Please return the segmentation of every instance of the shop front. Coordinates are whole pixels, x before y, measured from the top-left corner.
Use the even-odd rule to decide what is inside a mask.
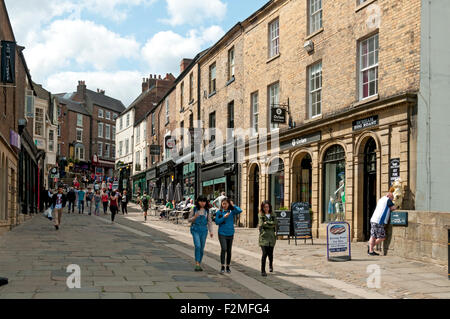
[[[143,173],[137,174],[133,176],[132,175],[133,191],[132,189],[133,195],[133,199],[137,199],[138,196],[142,196],[146,191],[147,193],[147,185],[146,174],[144,171]]]
[[[175,169],[176,165],[174,161],[170,159],[164,162],[157,167],[158,171],[158,178],[159,176],[158,184],[160,188],[165,187],[167,194],[168,185],[169,187],[170,183],[175,183],[176,170]],[[173,185],[175,187],[176,185],[177,184]]]
[[[157,168],[155,167],[146,171],[146,181],[148,193],[151,196],[155,187],[158,187],[157,182],[158,182],[157,173]]]
[[[268,152],[250,157],[248,143],[246,147],[246,157],[242,167],[242,184],[241,193],[246,227],[256,227],[257,217],[260,203],[265,200],[269,200],[275,209],[290,208],[293,203],[298,202],[308,203],[312,212],[312,227],[314,237],[326,237],[326,224],[335,221],[347,221],[351,227],[352,240],[366,240],[370,234],[370,220],[378,199],[387,192],[396,178],[401,178],[404,194],[402,209],[414,209],[415,175],[412,171],[415,167],[415,154],[416,140],[414,131],[416,100],[414,95],[405,94],[391,99],[387,102],[377,101],[317,120],[298,127],[281,132],[279,142],[273,149],[277,151],[270,153],[271,147],[270,142],[267,148]]]
[[[194,162],[190,163],[187,163],[183,165],[183,180],[182,185],[183,197],[187,199],[188,198],[193,199],[191,200],[195,201],[195,172],[196,166]]]

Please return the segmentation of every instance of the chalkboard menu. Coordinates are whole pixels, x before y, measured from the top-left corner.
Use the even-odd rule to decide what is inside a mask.
[[[289,211],[275,211],[275,212],[277,216],[277,236],[290,236],[291,222],[291,212]]]
[[[293,232],[295,237],[312,237],[312,230],[310,210],[309,203],[304,203],[298,202],[292,204],[291,208],[293,217]]]

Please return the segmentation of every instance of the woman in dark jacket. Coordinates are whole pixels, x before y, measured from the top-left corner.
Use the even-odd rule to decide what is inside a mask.
[[[261,271],[262,276],[266,277],[267,275],[265,270],[267,257],[269,257],[269,270],[272,274],[273,270],[273,253],[276,242],[276,235],[277,219],[276,214],[272,211],[272,207],[269,201],[264,201],[261,205],[261,210],[259,216],[259,221],[258,225],[260,233],[259,238],[259,244],[262,250]]]

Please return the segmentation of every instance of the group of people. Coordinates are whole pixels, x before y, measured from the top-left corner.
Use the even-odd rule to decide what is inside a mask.
[[[220,273],[231,273],[231,266],[232,247],[235,234],[234,217],[242,214],[242,209],[235,205],[229,198],[222,194],[218,201],[213,203],[218,205],[219,210],[216,213],[214,222],[218,227],[218,237],[221,248],[221,252],[220,256],[221,262],[221,266]],[[196,262],[195,271],[203,271],[201,265],[208,233],[213,239],[213,222],[210,210],[212,206],[204,196],[200,196],[191,211],[188,220],[191,224],[190,231],[193,237],[195,249],[195,260]],[[261,205],[261,210],[259,216],[259,244],[262,250],[261,271],[262,276],[267,276],[266,270],[267,256],[269,259],[269,271],[273,273],[273,254],[276,241],[276,231],[277,221],[276,214],[273,212],[271,203],[265,200]]]
[[[78,207],[78,214],[85,214],[85,204],[89,216],[93,214],[99,217],[101,206],[102,206],[104,215],[108,215],[108,207],[111,213],[111,222],[114,223],[115,217],[121,208],[123,215],[128,214],[128,208],[127,208],[130,198],[125,189],[121,194],[118,190],[109,190],[106,188],[94,191],[90,188],[87,189],[79,188],[79,186],[69,188],[69,190],[65,192],[63,186],[59,186],[58,190],[54,193],[49,190],[48,195],[50,205],[49,206],[56,231],[60,229],[61,219],[63,209],[68,205],[68,213],[75,213],[75,207]]]

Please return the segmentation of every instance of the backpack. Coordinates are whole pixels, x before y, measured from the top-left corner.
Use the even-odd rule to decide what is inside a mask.
[[[143,205],[144,206],[148,206],[148,200],[147,196],[145,196],[142,201]]]

